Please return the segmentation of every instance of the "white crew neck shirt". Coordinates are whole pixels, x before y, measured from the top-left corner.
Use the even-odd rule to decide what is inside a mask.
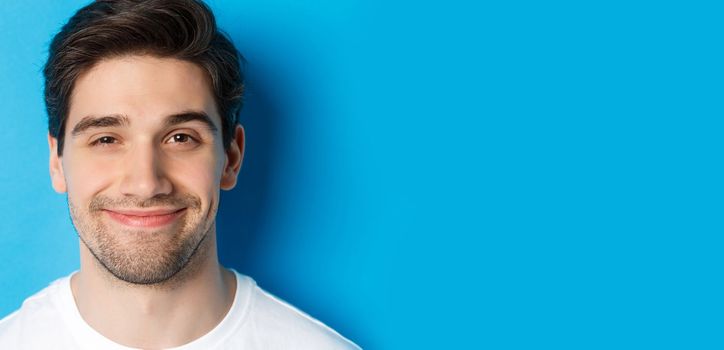
[[[236,278],[237,288],[232,306],[220,323],[206,334],[189,343],[171,349],[182,350],[263,349],[267,350],[286,349],[332,350],[341,349],[359,350],[360,348],[327,326],[258,287],[253,279],[234,271]],[[39,292],[25,300],[21,308],[0,321],[0,349],[31,350],[37,349],[130,350],[134,349],[116,343],[103,336],[85,322],[78,310],[70,286],[71,274],[55,281]]]

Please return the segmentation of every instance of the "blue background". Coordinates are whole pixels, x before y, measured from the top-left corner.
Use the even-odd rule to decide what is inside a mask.
[[[228,32],[249,62],[247,104],[241,116],[248,133],[248,149],[238,188],[224,195],[219,219],[222,262],[254,277],[262,287],[293,303],[367,349],[660,348],[723,348],[722,275],[722,97],[724,92],[721,7],[704,2],[591,1],[587,2],[357,1],[210,1],[221,27]],[[41,70],[52,35],[84,1],[0,2],[0,122],[0,315],[16,309],[25,297],[78,267],[77,240],[69,221],[64,196],[55,194],[49,184]]]

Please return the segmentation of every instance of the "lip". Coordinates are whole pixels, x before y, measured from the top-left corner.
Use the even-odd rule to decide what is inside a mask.
[[[103,211],[113,220],[123,225],[140,228],[149,228],[165,226],[172,223],[185,212],[186,208],[179,209],[164,209],[142,210],[115,210],[104,209]]]

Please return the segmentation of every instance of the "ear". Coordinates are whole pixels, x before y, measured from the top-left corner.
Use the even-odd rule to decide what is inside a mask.
[[[234,133],[234,137],[226,153],[226,162],[221,177],[220,188],[224,190],[230,190],[234,188],[236,184],[237,178],[243,159],[245,147],[245,135],[243,127],[241,125],[237,125]]]
[[[50,152],[49,163],[49,167],[52,185],[55,191],[59,193],[65,193],[67,190],[65,179],[63,172],[61,157],[57,154],[58,146],[58,140],[54,137],[49,134],[48,137],[48,143]]]

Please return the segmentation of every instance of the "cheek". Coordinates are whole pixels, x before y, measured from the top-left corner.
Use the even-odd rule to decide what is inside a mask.
[[[65,178],[69,194],[79,200],[83,200],[89,197],[112,184],[115,170],[113,163],[107,162],[90,161],[77,158],[65,158],[63,164]]]
[[[169,160],[165,170],[169,179],[176,185],[184,188],[178,190],[186,190],[203,197],[207,197],[213,196],[219,183],[220,173],[217,168],[217,160],[213,157],[192,157],[185,159],[175,159]]]

